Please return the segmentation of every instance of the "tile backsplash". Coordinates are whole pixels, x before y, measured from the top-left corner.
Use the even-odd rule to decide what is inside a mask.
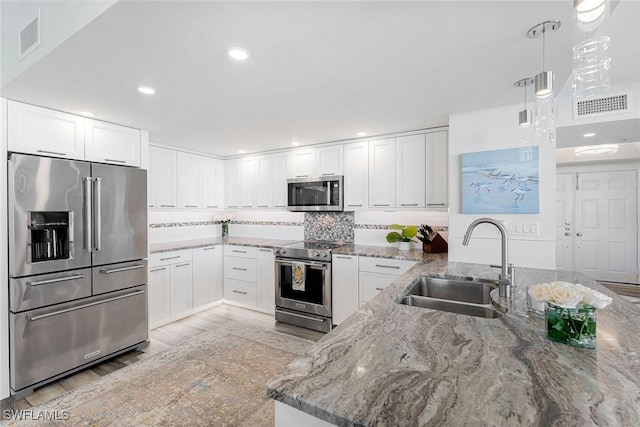
[[[316,240],[336,242],[346,242],[353,243],[355,236],[354,232],[355,218],[354,212],[307,212],[304,216],[304,240]]]

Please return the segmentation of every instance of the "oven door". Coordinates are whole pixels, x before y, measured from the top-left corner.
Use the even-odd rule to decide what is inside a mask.
[[[331,263],[327,263],[295,259],[275,258],[276,274],[276,295],[275,302],[276,306],[290,309],[302,312],[331,317]],[[304,268],[304,289],[294,289],[293,282],[293,272],[295,264]]]

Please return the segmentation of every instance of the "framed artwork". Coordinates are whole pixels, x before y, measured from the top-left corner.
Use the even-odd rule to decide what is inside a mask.
[[[507,149],[461,154],[462,186],[462,214],[532,214],[539,213],[539,153],[537,145],[531,147]]]

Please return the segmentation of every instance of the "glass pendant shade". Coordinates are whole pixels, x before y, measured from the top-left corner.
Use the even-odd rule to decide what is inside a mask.
[[[573,59],[573,78],[572,85],[574,98],[583,98],[598,95],[608,90],[610,85],[609,74],[611,59],[609,55],[610,37],[606,35],[606,24],[609,13],[609,0],[574,0]]]
[[[520,151],[519,153],[520,161],[524,162],[529,161],[533,159],[533,131],[532,126],[520,126]]]
[[[538,144],[554,144],[556,140],[555,111],[555,100],[554,96],[548,96],[545,98],[537,98],[535,103],[536,107],[534,124],[535,132],[535,142]]]

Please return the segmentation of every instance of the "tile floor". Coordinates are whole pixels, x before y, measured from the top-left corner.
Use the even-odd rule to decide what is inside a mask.
[[[124,367],[149,357],[220,325],[227,319],[231,319],[259,327],[273,330],[314,341],[319,339],[325,334],[291,325],[275,322],[273,316],[229,305],[222,304],[169,324],[156,328],[150,332],[150,344],[141,351],[133,351],[119,356],[37,389],[33,394],[23,399],[15,401],[11,398],[5,399],[0,402],[0,410],[10,409],[23,410],[39,405]]]

